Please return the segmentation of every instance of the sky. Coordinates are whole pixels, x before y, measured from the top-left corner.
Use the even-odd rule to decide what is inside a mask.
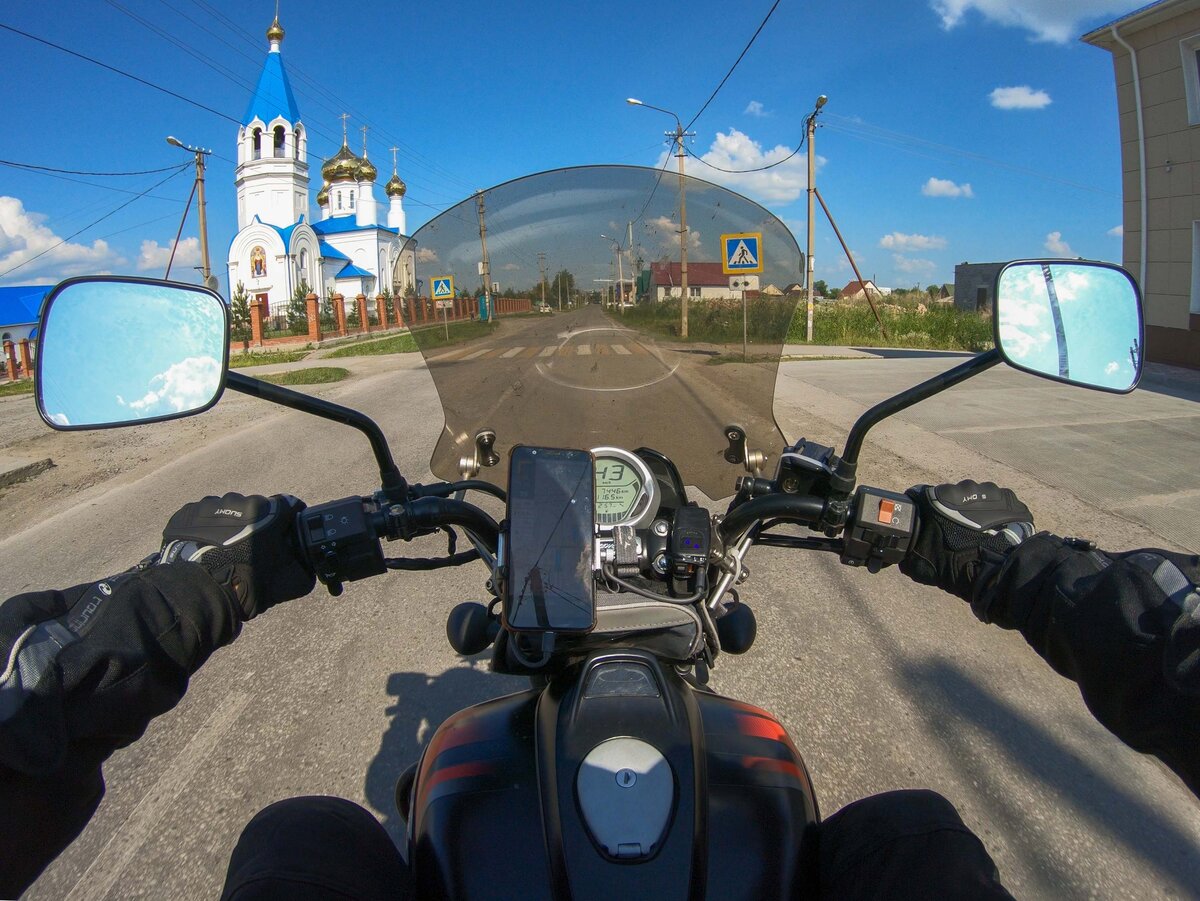
[[[687,174],[721,183],[762,203],[788,225],[803,249],[806,239],[806,150],[766,172],[732,175],[710,168],[750,169],[779,161],[798,147],[817,96],[828,96],[816,133],[817,185],[865,277],[886,288],[952,282],[955,263],[1074,256],[1121,262],[1119,137],[1111,55],[1079,41],[1079,36],[1140,6],[1130,0],[783,0],[714,100],[703,106],[771,8],[773,0],[582,4],[361,0],[350,8],[302,0],[280,0],[283,58],[308,135],[312,164],[337,152],[347,112],[352,149],[361,153],[364,123],[381,199],[396,147],[410,231],[479,188],[560,166],[607,163],[653,166],[663,163],[670,116],[624,103],[631,96],[693,120]],[[237,127],[264,61],[275,0],[14,0],[0,8],[0,23],[118,68],[188,99],[178,99],[0,27],[0,106],[8,112],[0,143],[0,161],[88,172],[139,172],[189,163],[190,155],[164,142],[167,135],[213,150],[206,175],[208,223],[213,268],[227,297],[224,259],[237,226],[234,169]],[[0,164],[0,285],[51,283],[72,275],[108,272],[162,276],[192,185],[191,170],[119,177],[44,174]],[[816,278],[840,287],[854,276],[819,206],[814,233]],[[193,280],[200,256],[194,204],[184,226],[171,277]],[[320,187],[319,165],[312,165],[311,197]]]

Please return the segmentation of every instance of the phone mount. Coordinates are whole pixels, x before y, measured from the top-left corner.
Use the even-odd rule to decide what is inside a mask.
[[[735,424],[725,426],[724,433],[725,437],[728,442],[728,447],[724,453],[724,459],[729,463],[736,465],[742,464],[747,472],[754,476],[759,476],[766,464],[767,459],[766,454],[760,451],[752,450],[748,447],[748,438],[745,428]]]
[[[501,458],[495,450],[496,434],[493,429],[483,429],[476,433],[473,452],[460,458],[459,465],[459,470],[463,479],[472,479],[478,474],[482,466],[491,467],[497,465]]]

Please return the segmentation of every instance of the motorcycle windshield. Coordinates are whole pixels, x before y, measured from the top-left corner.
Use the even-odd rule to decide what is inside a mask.
[[[405,251],[416,275],[401,308],[431,373],[443,407],[446,424],[431,458],[432,473],[445,480],[460,479],[460,459],[475,452],[475,435],[484,428],[495,431],[499,465],[481,470],[479,477],[504,486],[510,449],[517,444],[583,449],[604,446],[655,448],[675,461],[685,481],[716,500],[732,493],[738,470],[724,460],[726,425],[745,427],[754,448],[780,448],[784,440],[772,413],[777,364],[800,295],[795,286],[803,280],[802,254],[786,225],[760,205],[725,188],[663,170],[618,165],[557,169],[500,184],[447,210],[418,230]],[[686,210],[686,293],[681,258],[681,207]]]

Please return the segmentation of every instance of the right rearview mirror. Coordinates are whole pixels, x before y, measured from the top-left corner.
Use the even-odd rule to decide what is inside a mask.
[[[1006,361],[1016,368],[1057,381],[1118,393],[1128,393],[1136,387],[1142,371],[1143,319],[1138,288],[1130,275],[1119,267],[1104,263],[1079,261],[1037,260],[1010,263],[998,274],[994,305],[995,343]]]

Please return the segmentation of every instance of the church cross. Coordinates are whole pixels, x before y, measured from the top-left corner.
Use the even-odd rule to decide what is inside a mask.
[[[343,131],[343,143],[345,144],[347,139],[347,135],[346,122],[350,118],[348,114],[342,113],[338,118],[342,119]]]
[[[398,147],[393,146],[392,148],[389,148],[393,156],[393,163],[394,173],[397,169],[397,159]]]
[[[367,138],[368,126],[365,125],[360,128],[363,136],[363,157],[366,158],[367,156]]]

